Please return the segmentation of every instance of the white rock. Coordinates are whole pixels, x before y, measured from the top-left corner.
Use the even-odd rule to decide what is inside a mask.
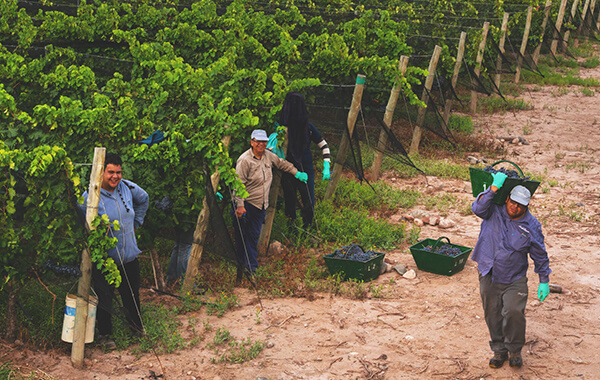
[[[451,228],[455,226],[456,224],[453,220],[445,218],[444,218],[440,220],[439,225],[440,228],[445,229]]]
[[[414,221],[413,221],[416,226],[420,227],[424,226],[424,222],[420,219],[419,218],[415,218]]]
[[[412,337],[414,336],[408,335],[403,339],[410,341],[414,340],[416,338]]]
[[[416,272],[412,269],[410,270],[408,270],[405,274],[404,272],[403,277],[408,279],[412,279],[416,278]]]
[[[436,216],[431,216],[429,219],[429,225],[434,226],[438,224],[440,220],[441,219]]]

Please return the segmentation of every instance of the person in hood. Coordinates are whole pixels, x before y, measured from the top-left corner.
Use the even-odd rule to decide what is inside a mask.
[[[549,294],[549,276],[551,272],[548,255],[545,246],[540,222],[530,213],[528,207],[531,196],[530,190],[519,184],[512,189],[504,204],[498,205],[492,202],[497,190],[502,187],[507,176],[503,172],[493,174],[493,184],[478,196],[472,205],[472,210],[482,221],[479,237],[471,257],[478,264],[480,292],[486,322],[491,339],[489,343],[494,355],[489,362],[491,368],[500,368],[508,358],[510,367],[521,367],[523,363],[521,351],[525,341],[526,324],[525,311],[528,296],[527,273],[529,255],[533,261],[535,273],[539,276],[538,298],[542,302]]]
[[[122,160],[120,156],[114,153],[106,153],[98,210],[99,215],[106,214],[110,221],[118,220],[120,227],[119,231],[112,228],[107,232],[109,236],[117,238],[117,246],[107,251],[108,256],[114,260],[121,275],[122,282],[118,288],[126,314],[126,318],[130,328],[134,334],[139,336],[143,331],[139,298],[140,276],[140,270],[138,256],[141,252],[137,245],[135,230],[142,225],[149,206],[149,196],[142,188],[130,181],[122,179]],[[100,270],[92,264],[92,280],[94,289],[98,296],[98,306],[96,318],[100,344],[107,350],[116,349],[116,343],[111,339],[112,329],[111,315],[113,310],[114,285],[109,284]],[[85,211],[88,195],[87,190],[83,195],[85,201],[82,207]]]
[[[288,140],[286,160],[290,162],[299,170],[308,174],[308,179],[306,184],[300,182],[287,173],[283,173],[281,180],[285,204],[285,214],[292,223],[296,218],[297,196],[299,192],[301,200],[301,212],[304,228],[308,228],[312,222],[314,216],[315,196],[314,192],[315,174],[313,163],[313,158],[310,147],[311,142],[316,144],[321,150],[323,158],[323,180],[329,180],[331,157],[329,148],[327,143],[315,126],[309,122],[308,111],[304,100],[301,94],[297,92],[291,92],[286,95],[277,121],[278,126],[285,126],[288,130]],[[269,148],[274,149],[276,142],[269,144]]]

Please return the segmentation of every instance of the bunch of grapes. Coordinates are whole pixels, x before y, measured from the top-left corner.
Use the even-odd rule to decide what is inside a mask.
[[[48,269],[57,275],[69,275],[77,277],[81,277],[81,272],[79,267],[72,265],[57,265],[49,260],[42,266]]]
[[[507,169],[503,168],[495,169],[493,166],[489,165],[482,170],[491,174],[496,174],[494,173],[500,172],[506,174],[508,178],[512,178],[525,180],[529,180],[530,178],[531,177],[522,176],[515,170]]]
[[[444,255],[451,257],[455,257],[461,254],[462,252],[459,248],[451,246],[450,244],[444,244],[443,246],[437,247],[433,250],[433,246],[429,245],[422,248],[422,250],[426,251]]]
[[[343,247],[334,251],[334,257],[342,259],[350,260],[354,261],[365,262],[369,260],[378,254],[372,250],[363,251],[361,247],[355,244],[351,244],[351,245]]]

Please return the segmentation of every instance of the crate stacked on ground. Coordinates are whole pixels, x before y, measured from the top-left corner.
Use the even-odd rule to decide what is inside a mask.
[[[340,274],[344,280],[353,279],[367,282],[375,279],[379,276],[385,255],[385,253],[377,252],[370,250],[366,251],[356,244],[352,244],[336,250],[334,252],[323,257],[330,274]]]

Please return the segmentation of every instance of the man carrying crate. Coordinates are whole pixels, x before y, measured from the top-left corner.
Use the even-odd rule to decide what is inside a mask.
[[[507,177],[503,172],[494,173],[491,187],[482,192],[472,204],[472,211],[483,220],[478,240],[471,257],[478,264],[480,289],[485,318],[491,338],[490,346],[495,355],[488,361],[491,368],[500,368],[508,358],[510,367],[522,367],[521,349],[525,343],[526,320],[524,313],[527,301],[528,291],[526,272],[528,268],[528,253],[534,263],[534,268],[539,277],[538,297],[542,302],[549,295],[549,259],[546,251],[540,222],[529,212],[528,206],[532,193],[522,185],[514,186],[504,205],[493,204],[492,199]]]

